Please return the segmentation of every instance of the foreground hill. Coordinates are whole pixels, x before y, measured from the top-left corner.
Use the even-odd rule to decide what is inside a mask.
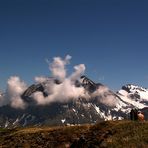
[[[5,129],[1,129],[0,132],[0,147],[44,147],[44,148],[48,147],[55,148],[53,147],[66,148],[64,147],[78,148],[85,147],[83,148],[92,147],[126,147],[148,147],[148,122],[139,122],[125,121],[121,120],[123,121],[106,121],[98,123],[94,125],[86,124],[88,125],[74,126],[50,127],[31,127],[27,128]]]

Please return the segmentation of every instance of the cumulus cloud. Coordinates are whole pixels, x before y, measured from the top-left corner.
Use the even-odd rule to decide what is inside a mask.
[[[57,84],[52,81],[45,81],[47,82],[46,87],[46,92],[51,95],[49,95],[45,97],[42,92],[37,92],[33,94],[33,98],[36,100],[37,104],[39,104],[43,105],[58,101],[59,102],[63,102],[68,101],[72,99],[77,99],[82,96],[84,96],[84,93],[85,91],[83,87],[76,87],[75,85],[75,81],[79,79],[81,75],[85,72],[85,65],[83,64],[78,65],[74,66],[74,72],[69,76],[67,75],[66,66],[66,65],[70,63],[71,56],[67,55],[65,58],[65,59],[58,57],[53,58],[53,62],[51,63],[49,63],[50,70],[52,74],[52,77],[55,78],[60,79],[61,83],[62,84]],[[40,82],[45,80],[47,78],[41,77],[36,77],[36,81]]]
[[[52,63],[49,63],[51,72],[52,73],[52,77],[57,78],[62,80],[61,84],[57,84],[52,81],[48,81],[47,85],[46,86],[46,92],[51,95],[49,95],[45,97],[42,92],[37,92],[33,94],[33,97],[37,104],[43,105],[48,104],[54,102],[66,102],[72,99],[77,99],[81,97],[87,98],[98,98],[98,101],[106,105],[110,106],[114,106],[116,101],[116,97],[112,94],[106,86],[101,86],[93,93],[88,94],[82,86],[80,87],[76,87],[75,82],[80,79],[80,76],[84,74],[85,70],[85,65],[83,64],[81,64],[74,66],[74,71],[75,72],[71,73],[68,77],[66,69],[66,65],[70,63],[71,56],[66,56],[65,59],[63,59],[59,57],[54,58]],[[45,81],[46,78],[42,77],[39,77],[35,79],[39,82],[41,82]]]
[[[104,104],[108,106],[111,106],[112,107],[116,105],[117,101],[117,99],[115,95],[113,95],[113,94],[109,89],[108,87],[104,86],[100,86],[99,89],[98,89],[93,93],[90,95],[93,97],[97,97],[99,102],[102,102],[100,103]]]
[[[65,79],[66,75],[66,70],[65,66],[70,63],[71,56],[69,55],[67,55],[64,60],[60,57],[55,57],[54,56],[53,61],[49,66],[49,68],[53,76],[53,77],[57,78],[61,80]]]
[[[48,104],[54,102],[66,102],[70,100],[71,99],[76,99],[83,95],[84,93],[84,88],[80,87],[76,87],[71,81],[70,79],[65,79],[61,84],[57,84],[59,85],[53,83],[51,86],[52,88],[52,93],[50,93],[50,95],[46,97],[43,96],[43,93],[39,92],[37,92],[33,94],[33,98],[37,101],[38,104],[43,105]],[[50,88],[49,90],[51,91]]]
[[[34,79],[36,83],[42,83],[46,81],[48,79],[46,77],[42,76],[36,76]]]
[[[74,68],[75,72],[71,74],[70,79],[73,81],[75,81],[79,79],[82,74],[84,74],[85,70],[85,65],[83,64],[78,65],[74,66]]]
[[[74,67],[74,71],[71,75],[67,76],[67,72],[66,67],[70,62],[70,59],[73,58],[69,55],[67,55],[63,60],[61,57],[57,57],[53,58],[53,62],[51,63],[49,63],[49,68],[52,75],[51,76],[52,79],[49,80],[49,78],[42,76],[36,76],[34,79],[36,84],[37,83],[42,83],[46,82],[46,86],[45,91],[49,95],[45,97],[42,92],[36,92],[32,95],[33,99],[38,103],[36,104],[41,104],[43,105],[58,101],[59,102],[69,101],[70,99],[74,99],[78,98],[84,94],[84,88],[82,87],[76,87],[75,84],[75,80],[79,79],[81,74],[83,74],[85,70],[85,65],[83,64],[77,65]],[[17,76],[13,76],[9,78],[7,84],[7,88],[5,96],[0,96],[0,105],[10,104],[12,107],[17,108],[25,108],[26,106],[26,104],[21,97],[21,96],[26,89],[27,89],[27,85],[18,77]],[[60,80],[61,83],[59,84],[55,83],[54,80],[56,79]]]
[[[13,107],[16,108],[20,108],[24,109],[26,106],[26,105],[23,100],[22,101],[21,95],[27,88],[27,84],[26,86],[25,82],[21,81],[19,77],[15,76],[13,76],[9,78],[7,84],[7,89],[4,95],[0,96],[0,106],[7,105],[5,104],[9,104]]]
[[[43,83],[46,85],[44,91],[48,94],[47,96],[41,92],[36,92],[32,94],[32,98],[36,101],[36,103],[40,105],[44,105],[49,104],[55,102],[67,102],[70,100],[77,99],[81,97],[89,99],[90,98],[95,98],[97,97],[100,102],[106,105],[113,106],[115,105],[116,100],[114,96],[110,93],[108,88],[104,86],[100,86],[94,93],[90,94],[85,90],[83,86],[78,87],[75,85],[76,81],[80,79],[80,76],[84,74],[86,69],[84,64],[80,64],[73,67],[75,71],[68,75],[66,66],[69,64],[72,57],[68,54],[66,57],[62,59],[61,57],[55,57],[53,58],[53,62],[50,63],[48,62],[51,75],[50,77],[38,76],[34,77],[35,83]],[[21,96],[28,87],[20,78],[16,76],[13,76],[8,79],[7,85],[7,89],[5,95],[0,95],[0,106],[8,104],[15,108],[20,108],[24,109],[27,105],[27,104],[21,97]],[[59,83],[55,83],[55,80],[59,80]]]
[[[11,106],[15,108],[25,108],[25,104],[22,99],[21,96],[21,95],[27,88],[27,84],[26,86],[25,82],[21,81],[19,77],[15,76],[13,76],[9,78],[7,84],[7,93],[6,91],[7,96],[10,100]]]

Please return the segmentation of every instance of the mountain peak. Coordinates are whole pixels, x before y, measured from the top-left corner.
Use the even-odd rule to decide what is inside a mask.
[[[122,86],[122,89],[127,91],[128,92],[137,92],[135,91],[142,92],[147,92],[148,90],[148,89],[141,87],[137,85],[132,84],[129,84]]]
[[[133,108],[147,109],[148,105],[148,90],[133,84],[128,84],[124,86],[116,93],[111,90],[106,86],[100,83],[96,83],[91,80],[86,76],[82,76],[80,80],[76,80],[73,84],[76,88],[81,88],[85,90],[84,92],[90,97],[83,96],[76,98],[71,99],[64,101],[55,101],[48,104],[40,105],[36,103],[33,97],[32,97],[34,93],[39,92],[42,96],[46,97],[50,97],[51,93],[47,93],[47,87],[53,89],[48,85],[53,84],[58,87],[62,87],[62,82],[56,81],[54,78],[48,79],[42,82],[34,84],[29,87],[25,90],[21,96],[22,98],[28,105],[25,109],[19,109],[13,108],[9,105],[0,107],[0,119],[3,119],[0,122],[0,126],[5,127],[27,126],[28,125],[64,125],[78,124],[87,123],[94,123],[98,121],[105,120],[120,120],[128,117],[129,112]]]

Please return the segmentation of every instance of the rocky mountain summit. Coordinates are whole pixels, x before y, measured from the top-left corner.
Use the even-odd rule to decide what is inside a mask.
[[[53,78],[49,78],[44,81],[40,83],[34,84],[29,87],[22,93],[21,97],[27,105],[27,107],[23,109],[11,107],[9,104],[4,106],[0,107],[0,126],[6,128],[10,127],[25,126],[34,125],[32,126],[53,125],[71,125],[87,123],[96,123],[97,121],[108,120],[118,120],[125,119],[129,118],[129,113],[132,108],[138,108],[142,110],[145,114],[147,120],[148,94],[148,89],[129,84],[124,86],[117,92],[112,91],[106,86],[100,83],[96,83],[91,80],[85,76],[82,76],[80,80],[76,80],[74,84],[78,88],[83,88],[85,91],[85,97],[84,95],[78,98],[73,98],[69,100],[61,101],[54,101],[48,104],[44,105],[38,104],[33,98],[34,93],[39,92],[46,98],[46,97],[50,96],[49,89],[49,84],[53,83],[57,85],[61,85],[62,83],[61,81]]]

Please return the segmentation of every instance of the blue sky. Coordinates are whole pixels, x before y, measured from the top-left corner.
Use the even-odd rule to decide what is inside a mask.
[[[51,61],[54,56],[59,56],[64,57],[68,54],[72,56],[71,65],[69,68],[69,72],[71,72],[74,65],[82,63],[86,64],[86,75],[96,81],[98,81],[107,85],[114,90],[119,89],[123,84],[132,83],[146,87],[148,87],[148,8],[148,0],[65,0],[1,0],[0,3],[0,87],[1,89],[5,88],[7,80],[10,76],[15,75],[19,76],[29,84],[33,83],[34,76],[39,76],[41,75],[50,76],[47,63],[45,61],[46,57]]]

